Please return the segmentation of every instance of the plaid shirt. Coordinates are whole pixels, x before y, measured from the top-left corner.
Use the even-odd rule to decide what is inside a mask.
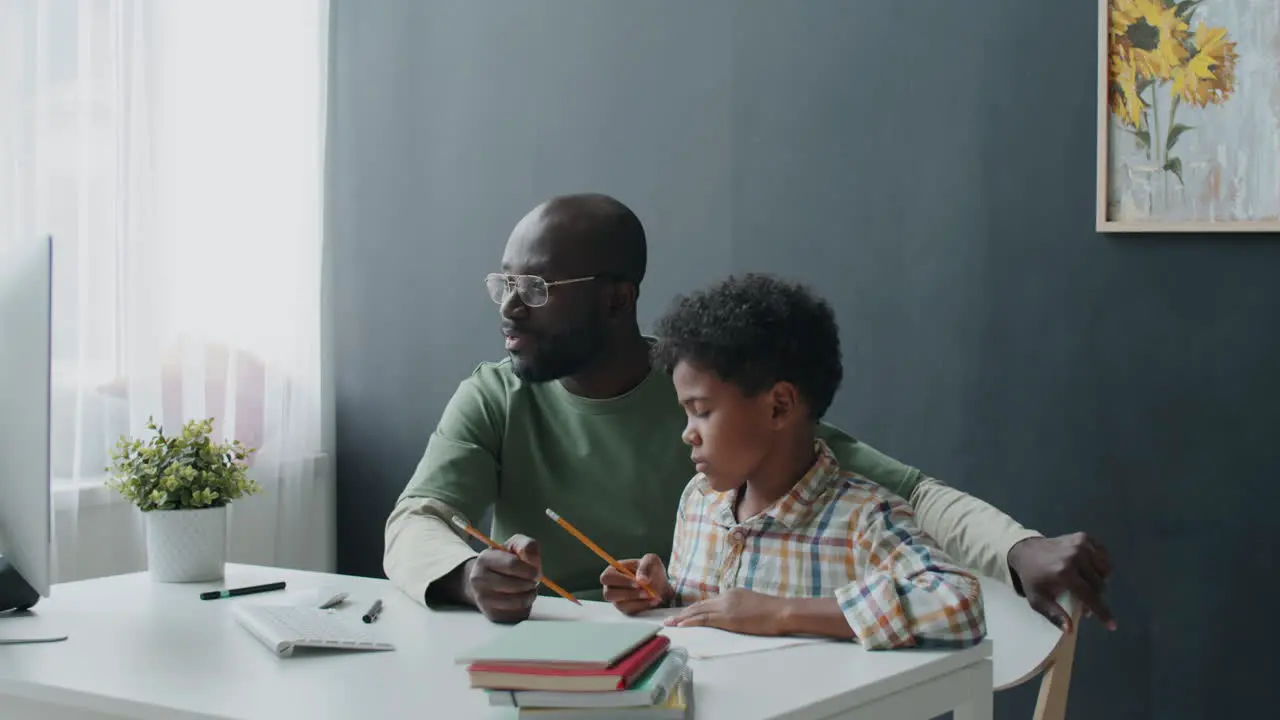
[[[980,641],[985,635],[985,620],[978,579],[950,563],[944,553],[916,526],[912,509],[904,500],[856,474],[841,470],[829,448],[818,440],[819,460],[790,492],[767,509],[739,524],[734,518],[736,491],[715,493],[701,474],[694,477],[682,495],[669,571],[677,605],[686,605],[738,588],[781,597],[835,597],[857,640],[869,649],[905,647],[964,647]]]

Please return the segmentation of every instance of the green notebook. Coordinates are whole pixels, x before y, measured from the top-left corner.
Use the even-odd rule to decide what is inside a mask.
[[[532,664],[578,668],[609,668],[624,658],[640,645],[657,635],[660,626],[648,623],[527,620],[499,633],[491,640],[457,657],[456,662],[460,664]]]

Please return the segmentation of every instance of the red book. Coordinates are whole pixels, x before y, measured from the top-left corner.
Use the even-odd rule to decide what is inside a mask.
[[[610,668],[580,668],[572,669],[560,666],[531,663],[510,664],[504,663],[475,663],[468,667],[471,687],[495,690],[532,690],[570,692],[607,692],[627,689],[648,669],[665,654],[670,645],[670,638],[664,635],[656,635]]]

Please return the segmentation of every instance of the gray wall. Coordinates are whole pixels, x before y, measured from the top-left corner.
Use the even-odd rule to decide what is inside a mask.
[[[341,0],[336,8],[333,133],[333,348],[337,370],[340,569],[379,576],[383,519],[412,470],[446,399],[479,360],[500,357],[495,308],[482,293],[480,278],[496,266],[510,226],[532,205],[550,194],[587,189],[613,193],[635,207],[651,234],[651,272],[642,294],[642,320],[649,323],[672,295],[735,271],[770,269],[808,281],[837,304],[850,375],[830,417],[867,441],[1001,507],[1046,534],[1088,529],[1109,544],[1117,569],[1110,598],[1121,626],[1114,635],[1087,624],[1079,651],[1070,716],[1132,720],[1266,715],[1256,704],[1272,698],[1276,534],[1264,527],[1274,516],[1280,448],[1271,441],[1280,420],[1279,245],[1274,237],[1107,237],[1094,234],[1095,3],[919,0],[699,2]],[[1035,696],[1028,687],[998,696],[1001,717],[1028,717]]]

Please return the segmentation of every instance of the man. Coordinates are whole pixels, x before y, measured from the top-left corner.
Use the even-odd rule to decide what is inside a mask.
[[[602,561],[543,514],[551,508],[616,557],[668,556],[671,548],[674,513],[692,468],[681,434],[686,420],[669,376],[650,366],[650,342],[639,330],[635,309],[648,255],[641,221],[625,205],[605,195],[556,196],[521,218],[507,241],[500,271],[485,278],[491,297],[499,306],[508,359],[480,365],[458,388],[430,439],[423,457],[387,522],[384,570],[396,586],[421,603],[448,602],[473,605],[494,622],[514,622],[528,618],[542,575],[581,597],[599,597]],[[825,423],[819,432],[842,466],[909,500],[921,526],[952,557],[973,570],[1011,583],[1038,611],[1063,628],[1071,621],[1055,599],[1063,590],[1072,592],[1108,627],[1115,628],[1102,596],[1111,570],[1106,549],[1083,533],[1049,539],[1026,529],[996,508],[930,478]],[[474,523],[492,506],[494,537],[506,540],[506,549],[475,552],[450,523],[455,516]]]

